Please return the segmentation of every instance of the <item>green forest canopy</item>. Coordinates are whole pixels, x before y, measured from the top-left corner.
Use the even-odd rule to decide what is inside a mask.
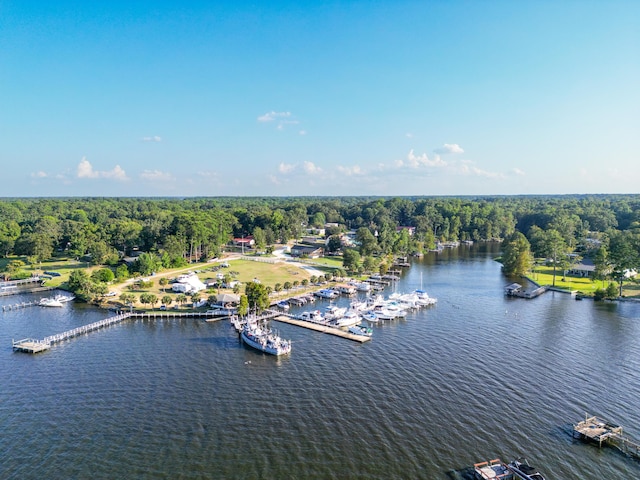
[[[562,196],[432,197],[264,197],[150,198],[20,198],[0,200],[0,256],[23,255],[35,262],[46,260],[56,252],[64,252],[78,259],[88,255],[95,264],[114,262],[134,249],[190,260],[214,257],[232,238],[251,235],[255,230],[267,246],[299,238],[307,228],[336,224],[328,233],[344,230],[358,231],[367,241],[367,250],[377,254],[433,248],[439,241],[488,240],[503,240],[518,232],[528,237],[535,255],[543,253],[542,243],[536,241],[542,231],[557,230],[570,250],[584,248],[590,239],[608,247],[611,240],[623,238],[637,260],[640,229],[640,195],[568,195]],[[399,226],[414,226],[415,232],[409,242]],[[373,235],[362,235],[365,228]]]

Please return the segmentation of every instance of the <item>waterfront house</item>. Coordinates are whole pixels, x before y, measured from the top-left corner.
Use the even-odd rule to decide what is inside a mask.
[[[595,266],[593,262],[590,258],[583,258],[580,262],[575,264],[567,271],[568,275],[576,277],[586,277],[591,278],[595,271]]]

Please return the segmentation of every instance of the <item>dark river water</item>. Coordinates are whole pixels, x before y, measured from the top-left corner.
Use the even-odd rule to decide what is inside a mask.
[[[375,326],[373,341],[362,344],[285,324],[276,324],[282,336],[293,339],[293,352],[287,359],[267,356],[243,346],[228,322],[207,323],[199,320],[131,320],[64,342],[37,356],[12,352],[11,339],[40,338],[107,317],[107,312],[68,303],[63,309],[34,307],[0,312],[0,479],[191,479],[210,478],[279,479],[283,478],[446,479],[466,478],[473,463],[498,457],[506,461],[524,455],[550,479],[640,479],[640,463],[609,448],[601,449],[572,439],[571,426],[589,413],[622,425],[629,435],[640,441],[640,304],[579,302],[564,294],[549,292],[533,300],[505,298],[502,288],[513,280],[502,276],[495,245],[445,250],[414,261],[395,288],[404,293],[422,286],[439,301],[437,305],[408,315],[406,319]],[[0,298],[0,304],[8,305],[38,297],[25,295]]]

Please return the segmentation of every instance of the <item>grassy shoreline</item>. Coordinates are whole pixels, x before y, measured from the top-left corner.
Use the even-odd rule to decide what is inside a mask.
[[[179,294],[171,291],[171,283],[161,287],[159,282],[161,278],[171,279],[188,272],[195,272],[203,282],[216,279],[218,273],[225,275],[233,272],[232,279],[239,281],[243,285],[256,279],[273,289],[272,299],[278,300],[311,292],[318,288],[313,286],[301,287],[303,279],[309,281],[312,277],[331,272],[342,267],[341,259],[330,259],[326,261],[293,262],[279,259],[275,257],[256,257],[255,261],[237,255],[228,255],[213,262],[205,262],[193,263],[181,268],[164,270],[146,278],[154,283],[150,288],[138,288],[137,283],[138,277],[130,278],[122,282],[109,284],[109,291],[116,295],[100,298],[95,305],[108,309],[125,307],[119,299],[120,293],[133,293],[137,301],[133,304],[137,311],[159,311],[161,303],[160,299],[164,296],[170,296],[173,302],[167,307],[178,310],[192,310],[191,297],[188,297],[188,304],[178,305],[176,300]],[[67,283],[72,272],[79,269],[86,270],[90,275],[92,271],[106,267],[102,265],[93,266],[70,258],[56,258],[37,265],[27,265],[22,270],[29,273],[42,275],[46,271],[58,272],[61,276],[54,276],[46,281],[47,286],[67,290]],[[211,288],[200,292],[200,299],[206,299],[210,296],[222,293],[233,293],[231,288]],[[149,293],[157,296],[158,302],[154,307],[140,303],[139,298],[141,293]],[[276,284],[283,286],[287,282],[292,285],[297,284],[296,288],[275,293]],[[20,257],[11,257],[0,263],[1,269],[11,260],[27,260]],[[222,262],[230,264],[228,268],[218,268]],[[240,292],[245,292],[242,286]]]
[[[570,276],[564,276],[562,271],[556,271],[555,280],[555,286],[553,280],[553,267],[545,266],[536,266],[530,274],[526,278],[542,286],[553,286],[558,289],[565,290],[568,292],[576,291],[585,296],[592,297],[597,289],[607,287],[609,281],[595,281],[589,278],[574,277]],[[633,281],[628,281],[623,283],[623,297],[633,297],[640,298],[640,285]]]

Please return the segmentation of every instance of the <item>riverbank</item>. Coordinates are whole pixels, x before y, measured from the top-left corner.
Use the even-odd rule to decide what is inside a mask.
[[[599,280],[595,281],[587,277],[580,277],[564,276],[562,271],[556,271],[555,282],[554,281],[553,268],[545,266],[536,266],[530,276],[525,278],[541,286],[552,287],[559,291],[566,291],[567,293],[576,292],[583,296],[593,297],[596,290],[600,288],[606,288],[609,282]],[[627,298],[636,298],[640,299],[640,286],[636,281],[630,280],[623,283],[622,297]]]

